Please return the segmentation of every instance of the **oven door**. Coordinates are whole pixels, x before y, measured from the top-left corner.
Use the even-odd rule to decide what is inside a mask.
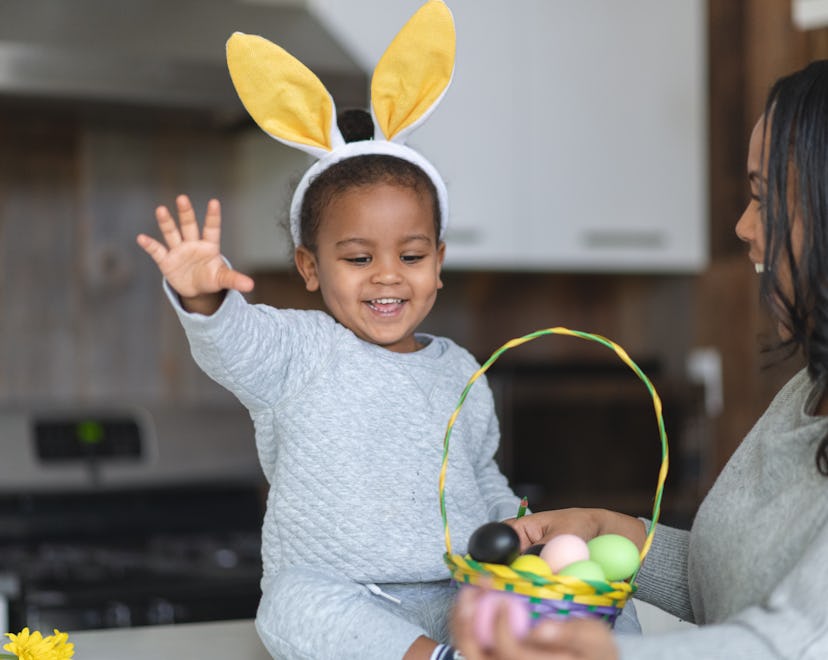
[[[261,563],[260,531],[263,512],[261,495],[256,485],[202,484],[175,488],[52,495],[43,494],[0,498],[0,565],[8,572],[10,588],[0,591],[6,597],[7,631],[24,628],[74,630],[254,618],[260,595]]]

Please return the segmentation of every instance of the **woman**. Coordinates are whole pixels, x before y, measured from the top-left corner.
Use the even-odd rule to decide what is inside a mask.
[[[639,598],[700,626],[664,634],[647,636],[614,635],[598,621],[544,622],[522,639],[513,638],[503,616],[495,621],[494,648],[484,653],[471,628],[479,593],[463,593],[454,612],[453,628],[457,644],[468,660],[503,658],[524,660],[581,659],[726,659],[828,658],[828,569],[828,307],[828,61],[820,61],[778,81],[769,93],[763,114],[752,131],[746,165],[752,198],[736,226],[736,234],[749,245],[749,256],[761,278],[760,293],[775,317],[780,343],[803,352],[808,365],[785,385],[730,459],[700,507],[690,532],[659,525],[637,580]],[[569,531],[585,538],[612,532],[628,536],[642,546],[646,527],[640,520],[607,510],[573,509],[538,513],[513,522],[525,547]]]

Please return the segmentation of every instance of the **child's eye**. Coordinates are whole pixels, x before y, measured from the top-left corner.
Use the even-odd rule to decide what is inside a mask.
[[[372,257],[366,256],[361,256],[357,257],[348,257],[344,259],[346,262],[351,263],[357,265],[364,265],[370,263]]]
[[[416,255],[412,254],[410,255],[402,255],[400,260],[406,263],[415,263],[420,261],[425,257],[422,255]]]

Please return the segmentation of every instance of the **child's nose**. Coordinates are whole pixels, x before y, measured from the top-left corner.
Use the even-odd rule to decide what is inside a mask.
[[[392,284],[401,281],[400,267],[400,263],[398,259],[379,259],[375,261],[376,267],[372,278],[374,282],[382,284]]]

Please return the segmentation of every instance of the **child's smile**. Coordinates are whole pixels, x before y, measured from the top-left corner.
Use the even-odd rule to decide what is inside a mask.
[[[335,195],[323,211],[318,233],[316,255],[301,246],[296,253],[297,265],[309,290],[320,289],[326,305],[335,318],[362,339],[398,352],[410,352],[420,348],[414,337],[415,330],[430,311],[441,286],[440,275],[445,245],[437,243],[432,201],[427,194],[412,188],[383,183],[351,188]]]
[[[405,302],[404,300],[395,298],[381,298],[383,299],[369,300],[366,302],[372,310],[382,315],[390,316],[397,313]]]

